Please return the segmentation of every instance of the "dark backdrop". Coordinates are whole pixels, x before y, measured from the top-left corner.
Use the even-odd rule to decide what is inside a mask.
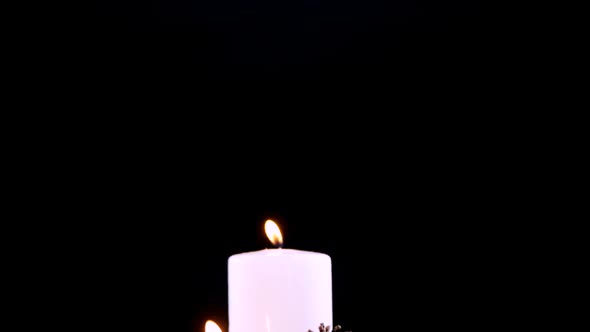
[[[332,256],[334,321],[353,331],[365,331],[379,329],[406,331],[443,328],[468,331],[496,329],[506,317],[514,314],[509,304],[502,302],[505,281],[512,276],[498,269],[514,228],[506,207],[515,204],[513,186],[506,186],[502,172],[484,158],[454,156],[447,158],[413,157],[383,152],[390,158],[357,154],[349,160],[298,155],[304,161],[289,160],[296,157],[250,159],[247,163],[222,159],[196,158],[189,162],[174,157],[160,160],[149,157],[128,164],[126,156],[93,162],[92,170],[79,179],[80,196],[66,203],[79,213],[80,226],[76,228],[78,245],[90,248],[91,256],[80,256],[75,266],[88,265],[87,273],[98,281],[86,286],[92,292],[83,294],[86,299],[96,299],[96,309],[83,312],[84,324],[94,325],[113,314],[130,325],[113,324],[124,329],[180,332],[201,331],[207,318],[215,320],[227,331],[227,260],[232,254],[270,247],[262,229],[264,221],[270,217],[280,224],[284,233],[285,247],[323,252]]]
[[[343,79],[402,80],[408,77],[444,75],[446,79],[481,76],[492,72],[498,60],[497,33],[505,28],[506,20],[491,20],[491,9],[476,1],[426,1],[412,0],[390,1],[334,1],[330,0],[276,1],[259,0],[197,1],[178,0],[166,1],[108,1],[95,2],[90,9],[77,17],[77,23],[67,28],[68,33],[75,33],[77,38],[70,40],[77,56],[72,59],[82,61],[82,71],[89,70],[93,73],[121,75],[127,73],[149,77],[162,74],[198,82],[207,82],[230,79],[247,80],[269,79],[274,80],[321,80],[337,81]]]
[[[498,270],[497,254],[505,250],[505,235],[511,232],[504,212],[513,202],[514,188],[504,184],[504,173],[512,166],[492,157],[498,152],[489,145],[503,136],[493,128],[483,135],[480,130],[495,117],[479,110],[494,99],[479,99],[466,116],[453,114],[454,104],[439,104],[439,95],[426,92],[450,90],[464,101],[471,91],[449,88],[449,82],[460,80],[463,87],[477,88],[502,64],[498,57],[505,49],[496,47],[503,22],[493,21],[484,5],[473,1],[196,1],[106,1],[96,2],[73,22],[65,20],[69,54],[63,59],[82,80],[72,83],[100,82],[92,99],[85,98],[80,110],[99,104],[112,86],[120,87],[126,103],[110,102],[102,109],[150,109],[153,92],[130,96],[127,91],[147,83],[184,86],[182,93],[189,101],[204,91],[191,89],[194,82],[220,87],[217,101],[232,100],[233,109],[247,111],[255,107],[228,91],[248,90],[248,84],[230,90],[218,82],[266,80],[321,82],[320,88],[330,89],[329,83],[380,86],[383,81],[404,86],[415,94],[410,103],[426,101],[434,106],[415,112],[361,98],[350,115],[303,116],[281,113],[299,100],[297,90],[287,99],[277,98],[270,117],[253,118],[246,113],[238,118],[206,109],[222,119],[214,124],[199,117],[203,103],[184,105],[196,118],[168,123],[158,122],[168,110],[177,109],[174,97],[167,97],[154,114],[95,116],[127,133],[124,144],[114,143],[114,150],[98,148],[108,157],[91,157],[75,164],[84,169],[73,187],[92,196],[78,195],[75,202],[85,220],[93,220],[79,242],[91,248],[89,273],[103,280],[92,287],[98,299],[108,294],[109,307],[85,312],[84,325],[100,321],[106,312],[125,319],[128,329],[177,332],[201,331],[206,319],[215,319],[227,332],[227,260],[231,254],[268,247],[262,226],[267,217],[276,219],[284,231],[286,247],[328,253],[333,261],[334,322],[354,331],[385,330],[411,331],[440,329],[475,330],[498,329],[500,320],[512,314],[496,302],[502,295],[502,282],[509,277]],[[347,93],[323,98],[326,110],[348,110]],[[111,128],[93,135],[97,145],[111,138]],[[360,117],[365,111],[384,109],[383,118]],[[250,134],[262,135],[261,142],[243,142]],[[403,118],[408,115],[416,117],[411,129]],[[386,87],[383,99],[396,103]],[[75,151],[96,151],[85,145]],[[291,140],[289,147],[276,141]]]

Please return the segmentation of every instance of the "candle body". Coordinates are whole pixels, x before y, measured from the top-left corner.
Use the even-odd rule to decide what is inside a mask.
[[[228,292],[229,332],[306,332],[310,329],[315,331],[320,323],[332,326],[332,293],[331,258],[326,254],[289,249],[268,249],[259,251],[234,255],[228,259]]]

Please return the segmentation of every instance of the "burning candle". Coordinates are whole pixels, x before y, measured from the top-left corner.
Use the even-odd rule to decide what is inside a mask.
[[[282,235],[277,225],[269,219],[265,225],[266,235],[277,248],[237,254],[230,257],[228,261],[228,280],[229,332],[305,332],[311,329],[316,329],[319,324],[332,325],[332,296],[331,257],[322,253],[282,248]]]

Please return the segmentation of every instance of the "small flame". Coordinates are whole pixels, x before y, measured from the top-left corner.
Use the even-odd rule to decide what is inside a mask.
[[[283,243],[283,240],[282,235],[278,226],[275,222],[270,219],[266,221],[265,226],[265,231],[267,236],[273,245],[280,247],[282,247]]]
[[[214,321],[208,320],[205,325],[205,332],[222,332],[222,330],[220,328]]]

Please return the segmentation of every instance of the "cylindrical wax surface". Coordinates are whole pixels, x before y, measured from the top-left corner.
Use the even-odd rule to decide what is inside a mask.
[[[332,326],[332,292],[331,259],[327,254],[290,249],[268,249],[264,250],[233,255],[228,259],[228,286],[229,332],[306,332],[310,329],[316,330],[320,323]]]

